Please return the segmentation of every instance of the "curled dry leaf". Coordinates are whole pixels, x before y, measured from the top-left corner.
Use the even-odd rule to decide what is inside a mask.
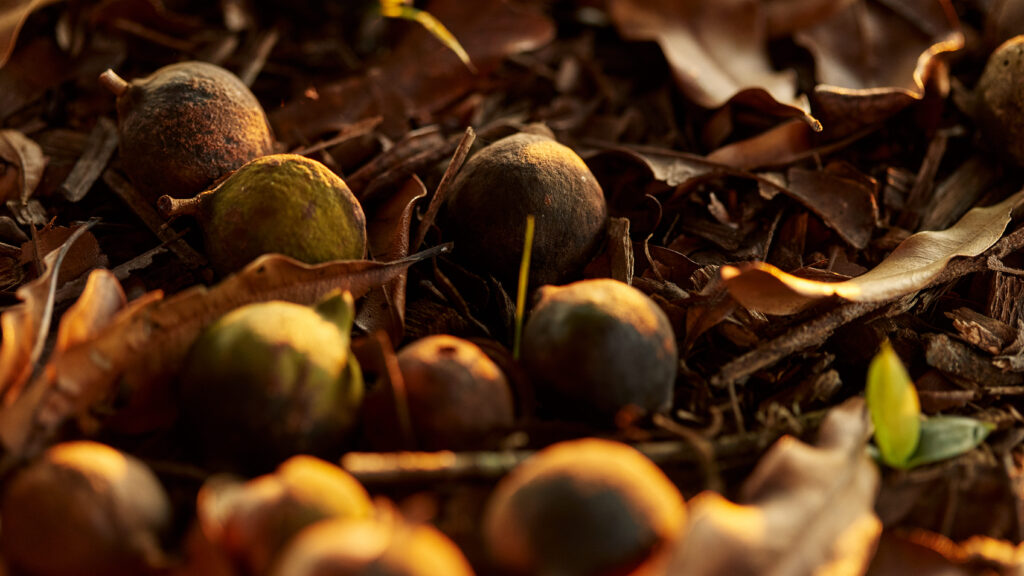
[[[924,288],[941,273],[953,258],[977,256],[997,242],[1010,221],[1012,210],[1024,200],[1024,190],[995,205],[973,208],[954,225],[946,230],[920,232],[907,238],[880,264],[863,275],[842,282],[828,283],[796,277],[764,262],[751,262],[735,266],[722,266],[721,275],[731,295],[747,308],[771,314],[790,314],[798,312],[826,298],[836,296],[850,301],[875,302],[896,298]]]
[[[19,288],[16,293],[22,303],[7,309],[0,317],[0,333],[4,334],[0,346],[0,404],[9,405],[16,397],[31,375],[33,368],[41,353],[41,341],[45,339],[53,304],[53,298],[62,264],[76,242],[86,234],[94,245],[96,240],[88,233],[88,227],[79,227],[76,231],[67,236],[62,244],[46,254],[44,260],[45,269],[39,277]]]
[[[19,415],[32,414],[32,418],[11,418],[35,428],[30,435],[23,430],[4,430],[3,439],[9,454],[14,458],[30,454],[44,446],[55,431],[69,419],[78,417],[80,425],[87,428],[93,425],[91,413],[112,399],[115,394],[127,394],[128,406],[104,422],[110,427],[126,432],[152,430],[170,422],[174,416],[171,384],[191,344],[204,328],[227,312],[246,304],[276,299],[311,305],[333,290],[348,290],[357,298],[392,280],[414,263],[436,256],[448,250],[450,245],[442,245],[393,262],[386,263],[363,260],[339,261],[310,265],[276,254],[264,255],[213,287],[197,286],[164,300],[159,292],[151,292],[126,306],[94,337],[51,356],[43,375],[31,385],[50,393],[34,395],[24,403],[10,408]]]
[[[815,61],[818,84],[813,97],[816,113],[820,114],[826,126],[846,133],[858,127],[882,121],[924,96],[926,87],[933,75],[941,71],[941,55],[962,49],[965,41],[955,14],[948,0],[869,0],[851,3],[817,25],[798,32],[794,39],[810,51]],[[840,128],[836,123],[857,124]]]
[[[55,3],[60,0],[11,0],[0,3],[0,69],[7,62],[13,50],[19,32],[25,21],[31,13],[45,6]]]
[[[841,172],[841,167],[834,168],[830,166],[824,170],[809,170],[801,168],[791,168],[787,174],[788,179],[787,194],[801,202],[817,215],[844,240],[856,249],[864,249],[871,239],[878,216],[878,209],[875,198],[875,187],[863,178],[851,178]]]
[[[923,530],[911,530],[902,532],[887,532],[882,535],[877,552],[867,572],[868,576],[900,576],[906,574],[940,574],[944,576],[970,576],[999,574],[1004,575],[1017,575],[1024,569],[1024,548],[1006,541],[983,536],[974,536],[962,542],[955,542],[940,534]]]
[[[22,204],[26,203],[41,181],[46,164],[46,159],[41,148],[37,143],[18,131],[14,130],[0,130],[0,160],[9,164],[15,168],[18,174],[16,186],[8,190],[6,186],[0,186],[0,200],[18,199]]]
[[[723,0],[715,2],[704,2],[700,0],[612,0],[609,5],[610,16],[623,36],[635,40],[653,40],[659,44],[673,72],[676,82],[687,97],[705,108],[714,109],[731,102],[741,103],[777,116],[801,116],[818,129],[818,122],[810,116],[808,103],[804,97],[797,94],[796,76],[794,71],[775,71],[768,56],[762,2],[758,0]]]
[[[703,492],[690,501],[688,507],[688,525],[669,564],[668,574],[706,575],[719,574],[768,574],[783,576],[832,573],[831,569],[842,566],[844,574],[863,573],[871,558],[881,530],[881,523],[873,510],[879,479],[879,472],[865,450],[870,431],[868,416],[862,398],[853,398],[830,411],[821,426],[816,446],[810,446],[792,437],[783,437],[769,449],[742,487],[740,504],[732,503],[715,492]]]

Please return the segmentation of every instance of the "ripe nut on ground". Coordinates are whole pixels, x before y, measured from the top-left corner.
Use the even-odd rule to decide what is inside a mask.
[[[190,199],[178,200],[164,195],[157,204],[167,216],[190,215],[197,217],[202,227],[207,256],[217,272],[224,275],[238,270],[263,253],[279,253],[312,264],[335,260],[358,259],[365,257],[367,243],[365,215],[360,204],[343,180],[319,162],[299,155],[277,154],[256,159],[239,168],[215,188]]]
[[[657,466],[633,448],[619,442],[590,438],[558,443],[539,452],[515,469],[499,483],[486,506],[484,524],[485,542],[495,563],[513,575],[558,574],[564,576],[625,575],[649,558],[662,545],[674,539],[682,528],[686,514],[683,498],[677,489]]]
[[[349,348],[354,306],[350,294],[337,294],[321,302],[316,309],[281,301],[252,304],[236,309],[209,326],[192,346],[180,377],[180,397],[185,426],[210,469],[251,473],[265,473],[290,456],[303,453],[332,458],[340,454],[350,430],[355,426],[363,395],[363,378],[357,362]]]
[[[279,561],[270,572],[270,576],[471,576],[473,571],[465,557],[454,543],[434,527],[427,525],[412,525],[400,520],[374,519],[355,520],[333,519],[316,523],[299,533],[282,553]]]
[[[326,518],[369,518],[373,513],[373,506],[367,492],[354,478],[339,467],[314,457],[300,455],[287,459],[274,473],[261,476],[243,483],[233,476],[219,475],[210,478],[203,486],[197,500],[197,521],[207,541],[218,547],[243,574],[265,574],[278,554],[292,537],[308,525]]]
[[[648,412],[666,410],[671,404],[678,363],[677,346],[669,320],[655,302],[638,290],[618,281],[607,279],[581,280],[565,286],[544,286],[524,328],[522,343],[522,362],[539,400],[552,415],[586,420],[605,425],[613,423],[617,414],[625,407],[632,406]]]
[[[601,187],[582,159],[571,149],[545,136],[534,134],[520,133],[499,140],[482,149],[470,158],[454,182],[447,205],[446,227],[455,243],[454,256],[472,270],[492,275],[502,282],[508,292],[514,294],[522,254],[527,215],[534,215],[536,224],[531,260],[530,283],[532,287],[576,279],[601,245],[608,217],[606,203]]]
[[[162,67],[147,77],[127,82],[110,70],[101,75],[101,83],[117,96],[120,155],[124,169],[132,181],[151,202],[165,194],[180,198],[192,197],[207,188],[220,178],[253,159],[273,153],[273,138],[265,112],[256,98],[240,79],[226,69],[205,62],[189,61]]]
[[[406,410],[412,438],[419,449],[434,450],[483,448],[494,433],[511,427],[514,417],[514,404],[508,381],[496,364],[474,343],[449,335],[432,335],[413,342],[398,352],[397,359],[403,380],[401,393],[397,395],[394,386],[376,388],[368,394],[365,405],[364,427],[368,440],[378,449],[410,448],[403,445],[400,410]]]
[[[1011,38],[999,46],[990,56],[975,90],[975,116],[980,130],[988,146],[993,147],[996,152],[1018,165],[1024,165],[1024,35]]]
[[[27,576],[74,576],[82,574],[101,574],[113,576],[135,576],[155,573],[163,561],[160,539],[171,524],[171,504],[163,487],[153,473],[138,459],[105,445],[89,441],[76,441],[58,444],[50,448],[37,460],[15,474],[6,487],[0,507],[0,551],[15,573]]]

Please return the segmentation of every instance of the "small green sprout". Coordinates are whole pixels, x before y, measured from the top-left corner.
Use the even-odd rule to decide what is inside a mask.
[[[892,468],[908,469],[958,456],[976,448],[995,427],[990,423],[967,417],[951,416],[936,416],[929,418],[922,416],[917,392],[908,373],[889,342],[885,341],[869,366],[866,387],[867,404],[874,426],[874,436],[878,458]]]
[[[467,53],[456,38],[439,20],[429,13],[411,6],[413,0],[379,0],[380,9],[382,17],[410,20],[418,23],[453,52],[454,52],[470,71],[475,73],[476,69]]]

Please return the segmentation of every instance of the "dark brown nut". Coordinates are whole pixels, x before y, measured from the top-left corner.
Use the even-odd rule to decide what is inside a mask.
[[[493,361],[476,345],[468,341],[449,335],[433,335],[416,341],[399,351],[397,358],[404,385],[404,398],[414,438],[419,449],[434,450],[480,448],[492,433],[512,426],[514,415],[513,397],[506,377]],[[399,406],[392,390],[381,387],[368,394],[364,422],[369,440],[380,450],[401,448]]]
[[[606,203],[601,187],[582,159],[571,149],[545,136],[521,133],[497,141],[479,151],[468,161],[455,180],[447,206],[446,229],[455,241],[454,256],[473,270],[490,274],[499,279],[510,293],[514,293],[521,260],[527,216],[534,215],[536,226],[531,259],[530,286],[539,286],[578,278],[601,244],[608,216]]]
[[[1016,36],[1001,44],[990,56],[975,90],[976,120],[987,145],[1000,155],[1018,165],[1024,165],[1024,36]]]
[[[171,507],[169,499],[158,479],[142,462],[111,447],[90,441],[60,443],[46,451],[42,457],[17,473],[5,489],[0,510],[0,551],[16,573],[32,576],[71,576],[93,574],[134,576],[153,573],[164,561],[159,539],[171,524]]]
[[[538,452],[502,479],[487,503],[484,522],[484,539],[495,563],[513,575],[558,574],[564,576],[625,575],[648,559],[659,547],[675,538],[683,526],[686,514],[684,501],[678,490],[657,466],[636,450],[618,442],[590,438],[558,443]]]
[[[564,417],[585,419],[600,424],[612,424],[618,412],[629,405],[645,411],[663,411],[670,407],[678,364],[677,346],[672,328],[664,312],[645,294],[623,283],[608,279],[583,280],[564,286],[544,286],[539,291],[539,300],[531,312],[523,332],[522,347],[523,364],[539,400],[553,412]]]
[[[121,157],[124,169],[143,195],[152,201],[165,194],[180,198],[193,197],[222,177],[253,159],[273,152],[273,137],[265,113],[257,99],[239,78],[227,70],[209,63],[190,61],[164,66],[146,77],[127,82],[108,69],[101,77],[101,82],[117,96]]]

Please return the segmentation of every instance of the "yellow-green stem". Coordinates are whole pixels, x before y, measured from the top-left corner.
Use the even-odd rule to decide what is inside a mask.
[[[528,285],[530,261],[534,234],[535,222],[534,215],[527,215],[523,254],[519,272],[515,318],[515,329],[513,347],[513,355],[515,359],[519,359],[525,305]]]

